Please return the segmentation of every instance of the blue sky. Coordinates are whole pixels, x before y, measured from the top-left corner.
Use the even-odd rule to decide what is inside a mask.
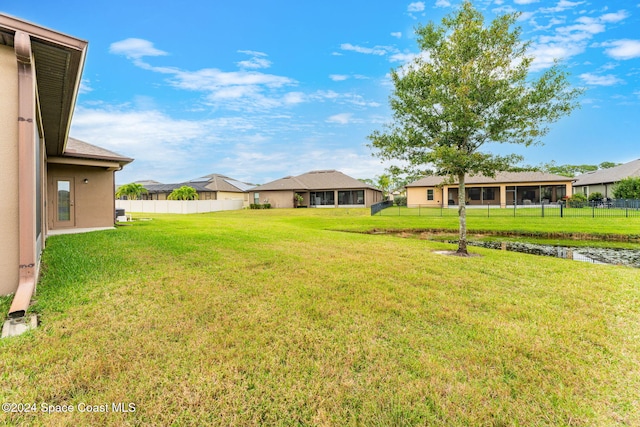
[[[391,119],[387,100],[393,89],[388,72],[411,60],[418,52],[414,36],[415,25],[439,21],[461,3],[453,0],[400,1],[392,0],[257,1],[187,0],[179,2],[135,0],[85,1],[20,0],[0,3],[0,11],[90,41],[71,136],[137,159],[115,176],[119,184],[150,178],[165,183],[180,182],[215,172],[252,183],[261,183],[318,169],[336,169],[357,178],[374,178],[389,165],[372,156],[365,137]],[[586,88],[581,109],[553,125],[542,146],[525,148],[511,144],[492,149],[523,154],[526,163],[534,165],[554,161],[559,164],[598,164],[604,161],[625,162],[640,158],[640,0],[603,1],[533,0],[480,0],[473,2],[490,20],[496,13],[520,11],[524,39],[531,40],[535,57],[533,78],[558,58],[566,65],[573,85]]]

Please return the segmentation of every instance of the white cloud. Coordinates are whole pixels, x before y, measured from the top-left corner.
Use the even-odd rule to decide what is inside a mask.
[[[343,113],[339,114],[333,115],[327,118],[326,122],[331,123],[336,123],[344,125],[347,124],[351,123],[352,119],[352,114],[350,113]]]
[[[522,4],[520,5],[535,3],[540,1],[538,0],[514,0],[514,3],[517,4]]]
[[[416,58],[417,54],[413,53],[398,53],[391,55],[389,59],[390,61],[391,62],[396,62],[407,63],[413,61],[414,58]]]
[[[589,41],[596,35],[606,31],[606,24],[615,23],[627,18],[628,14],[624,11],[605,14],[598,17],[581,16],[576,19],[573,24],[556,28],[553,34],[539,36],[534,42],[531,53],[535,58],[531,68],[535,71],[553,66],[554,60],[565,60],[582,53],[586,50]],[[547,29],[562,22],[556,18],[552,18],[548,26],[544,27],[536,26],[537,31]],[[563,1],[558,2],[558,7],[567,7],[581,3]],[[627,45],[620,50],[629,50]],[[617,46],[609,45],[614,46],[613,51]]]
[[[200,120],[183,120],[175,119],[156,110],[136,111],[124,107],[94,108],[79,108],[75,111],[71,134],[78,139],[112,150],[122,155],[135,158],[134,163],[118,173],[131,176],[125,182],[146,178],[161,180],[169,179],[173,176],[198,176],[193,170],[194,159],[206,158],[208,152],[220,142],[222,133],[233,131],[238,133],[253,131],[253,125],[244,119],[236,118],[227,118]]]
[[[344,81],[348,79],[349,77],[348,75],[332,74],[333,75],[329,75],[329,78],[334,81]]]
[[[243,53],[251,56],[251,58],[247,60],[241,61],[235,64],[242,68],[256,69],[269,68],[272,63],[266,58],[267,54],[261,52],[251,51],[238,51],[239,53]]]
[[[640,40],[621,39],[623,40],[617,40],[612,42],[604,43],[601,45],[610,48],[605,50],[605,53],[609,56],[615,59],[621,60],[625,60],[632,59],[640,57]]]
[[[603,86],[612,86],[618,84],[625,83],[617,77],[611,74],[607,75],[597,75],[590,73],[584,73],[579,76],[583,81],[586,85]]]
[[[208,68],[192,71],[171,67],[153,66],[142,60],[146,56],[156,56],[167,55],[167,53],[154,48],[152,43],[141,39],[128,39],[111,44],[110,52],[123,55],[132,60],[133,64],[140,68],[154,72],[171,76],[168,81],[175,88],[192,91],[205,92],[208,103],[219,105],[223,101],[225,108],[232,110],[241,110],[254,111],[258,109],[269,109],[299,103],[300,96],[288,94],[283,91],[288,87],[297,86],[297,81],[288,77],[265,73],[255,70],[261,68],[267,68],[271,66],[266,53],[248,50],[242,50],[237,52],[252,56],[249,60],[237,62],[240,71],[225,71],[215,68]]]
[[[304,93],[300,92],[288,92],[283,98],[283,102],[288,105],[292,105],[302,103],[306,101],[306,96]]]
[[[351,43],[344,43],[340,45],[342,50],[358,52],[358,53],[375,55],[382,56],[387,54],[391,48],[386,46],[376,46],[372,48],[365,47],[349,44]]]
[[[90,92],[93,91],[93,90],[90,85],[90,81],[86,79],[82,79],[81,82],[79,90],[80,95],[81,94],[85,94]]]
[[[402,32],[392,32],[389,34],[393,37],[400,39],[402,36]]]
[[[581,53],[585,50],[585,46],[583,45],[572,43],[553,43],[549,44],[538,44],[533,46],[529,54],[534,57],[531,67],[531,71],[538,71],[553,66],[556,60],[561,61]]]
[[[436,7],[449,7],[451,6],[451,2],[447,0],[437,0],[435,4]]]
[[[610,13],[600,16],[600,20],[607,23],[615,23],[623,20],[629,17],[630,15],[624,10],[622,10],[615,13]]]
[[[407,8],[408,12],[421,12],[425,10],[425,6],[424,2],[412,2],[414,3],[410,3]]]
[[[129,38],[124,40],[112,43],[110,46],[109,52],[113,54],[123,55],[130,59],[139,59],[146,56],[161,56],[168,55],[167,53],[154,47],[152,42],[143,39],[133,38]]]
[[[544,8],[543,7],[542,12],[553,12],[551,13],[560,12],[572,8],[581,4],[586,3],[583,1],[578,1],[574,2],[566,0],[560,0],[556,6],[554,7],[548,8]]]

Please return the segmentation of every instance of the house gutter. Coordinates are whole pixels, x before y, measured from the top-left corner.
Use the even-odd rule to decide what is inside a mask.
[[[14,47],[18,64],[18,155],[19,239],[19,283],[9,311],[9,318],[15,318],[24,317],[30,304],[31,298],[35,290],[37,272],[35,212],[36,204],[34,188],[36,188],[35,129],[35,98],[34,75],[30,35],[22,31],[16,31],[14,38]]]

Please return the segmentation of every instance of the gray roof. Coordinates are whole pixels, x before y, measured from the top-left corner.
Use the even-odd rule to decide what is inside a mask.
[[[625,178],[632,177],[640,177],[640,159],[638,159],[612,168],[602,169],[580,175],[575,178],[576,180],[573,186],[581,186],[599,184],[608,184],[617,182]]]
[[[244,193],[254,186],[252,184],[241,182],[223,175],[217,174],[212,174],[193,179],[186,182],[173,184],[147,183],[143,184],[149,193],[169,193],[178,188],[185,186],[193,187],[197,192],[229,192]]]
[[[494,178],[488,177],[483,175],[465,176],[465,183],[473,185],[476,184],[520,183],[524,184],[534,182],[572,182],[574,178],[553,174],[542,172],[529,171],[525,172],[498,172]],[[428,187],[437,186],[444,183],[447,177],[437,176],[428,176],[406,185],[406,187]]]
[[[296,176],[288,176],[253,188],[252,191],[272,191],[276,190],[297,191],[331,190],[340,189],[371,189],[379,191],[376,187],[370,185],[349,176],[341,172],[334,170],[318,170],[309,172]]]
[[[134,160],[103,148],[69,137],[63,155],[65,157],[70,157],[87,159],[106,160],[115,161],[123,165],[131,162]]]

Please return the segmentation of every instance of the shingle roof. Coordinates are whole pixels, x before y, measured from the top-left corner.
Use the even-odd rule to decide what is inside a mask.
[[[171,192],[175,189],[179,188],[183,186],[188,186],[193,188],[199,192],[231,192],[244,193],[254,185],[241,182],[219,174],[211,174],[202,177],[196,178],[186,182],[171,184],[152,183],[149,181],[143,184],[149,193],[160,193]]]
[[[574,178],[541,172],[529,171],[527,172],[500,172],[493,178],[482,175],[465,176],[465,184],[487,184],[510,183],[545,182],[572,182]],[[428,176],[406,185],[406,187],[423,187],[436,186],[442,184],[446,178],[441,176]]]
[[[324,190],[339,189],[369,189],[380,190],[376,188],[336,170],[318,170],[309,172],[296,176],[288,176],[253,188],[252,191],[286,190],[297,191]]]
[[[134,160],[103,148],[69,137],[63,155],[65,157],[71,157],[88,159],[109,160],[115,161],[121,164],[128,164]]]
[[[629,177],[640,177],[640,159],[638,159],[612,168],[602,169],[577,176],[574,186],[582,186],[596,184],[605,184],[614,183]]]

